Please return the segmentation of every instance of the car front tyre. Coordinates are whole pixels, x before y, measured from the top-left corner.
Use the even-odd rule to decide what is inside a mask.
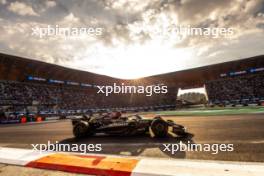
[[[151,129],[155,136],[156,137],[160,138],[162,137],[166,137],[168,133],[168,125],[165,121],[160,119],[158,119],[154,120],[151,124]]]

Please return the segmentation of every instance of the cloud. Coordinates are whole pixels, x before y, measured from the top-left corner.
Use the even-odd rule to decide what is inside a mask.
[[[4,4],[3,5],[7,3],[6,0],[0,0],[0,4]]]
[[[150,74],[160,73],[210,64],[257,55],[264,54],[263,38],[264,0],[194,0],[147,0],[143,1],[125,0],[80,0],[76,1],[70,0],[45,1],[41,0],[27,0],[23,2],[7,2],[5,6],[0,6],[0,47],[0,51],[75,68],[116,76],[135,71],[143,76]],[[42,39],[31,36],[31,27],[44,27],[48,25],[59,25],[63,27],[100,27],[104,29],[102,36],[92,37],[82,37],[78,39],[64,39],[56,36]],[[180,41],[176,35],[168,33],[159,34],[155,30],[166,30],[179,25],[190,25],[194,27],[212,27],[233,28],[235,32],[230,38],[223,37],[215,38],[203,36],[187,36]]]
[[[26,16],[24,15],[37,16],[39,15],[33,10],[31,6],[26,5],[25,3],[19,2],[15,1],[17,2],[13,2],[8,6],[8,10],[10,10],[10,11],[15,13],[19,15]]]
[[[67,25],[68,24],[69,25],[70,24],[79,22],[79,19],[76,17],[75,17],[73,13],[68,14],[70,15],[65,16],[62,23],[65,23]]]
[[[46,6],[50,8],[51,7],[55,7],[56,6],[56,2],[55,1],[51,1],[50,0],[46,1]]]

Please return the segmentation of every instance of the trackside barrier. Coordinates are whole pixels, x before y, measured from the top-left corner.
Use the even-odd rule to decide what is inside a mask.
[[[0,163],[23,166],[24,167],[28,167],[68,172],[85,174],[111,176],[124,176],[128,175],[137,176],[181,176],[185,175],[192,176],[264,176],[264,164],[262,163],[231,162],[211,161],[182,160],[176,159],[158,159],[150,158],[128,157],[124,157],[108,155],[102,155],[90,154],[84,155],[73,153],[61,153],[41,152],[25,149],[4,148],[0,148]]]
[[[41,122],[42,121],[42,117],[37,117],[36,120],[37,122]]]
[[[54,116],[50,117],[48,117],[44,118],[48,121],[49,120],[59,120],[61,118],[58,116]]]
[[[27,122],[27,118],[26,117],[22,117],[20,122],[22,123],[26,123]]]

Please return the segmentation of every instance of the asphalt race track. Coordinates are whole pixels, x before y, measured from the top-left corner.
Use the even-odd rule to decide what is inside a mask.
[[[74,144],[102,144],[102,151],[97,153],[120,155],[144,156],[155,157],[196,159],[236,161],[247,161],[264,162],[264,114],[255,114],[257,115],[229,116],[210,116],[182,117],[171,116],[166,118],[174,121],[187,127],[188,131],[194,135],[187,138],[179,138],[170,136],[165,139],[157,139],[146,136],[123,137],[113,136],[99,135],[85,139],[79,140],[73,139],[71,122],[67,120],[34,124],[24,124],[2,125],[0,127],[0,147],[28,148],[32,149],[31,144],[47,144],[49,141],[53,143],[57,141],[61,143]],[[180,140],[184,143],[199,144],[233,144],[235,150],[231,152],[220,152],[217,154],[212,154],[212,152],[204,151],[179,151],[174,153],[166,151],[163,144],[179,144]],[[146,116],[152,118],[151,114]]]

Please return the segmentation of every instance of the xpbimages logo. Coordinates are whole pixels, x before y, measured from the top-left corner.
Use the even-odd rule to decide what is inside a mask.
[[[123,82],[121,85],[117,85],[115,82],[113,85],[101,86],[96,86],[98,89],[97,93],[105,94],[105,96],[109,96],[109,94],[145,94],[145,96],[151,96],[154,94],[164,94],[168,93],[168,87],[162,84],[145,86],[137,86],[125,85]]]

